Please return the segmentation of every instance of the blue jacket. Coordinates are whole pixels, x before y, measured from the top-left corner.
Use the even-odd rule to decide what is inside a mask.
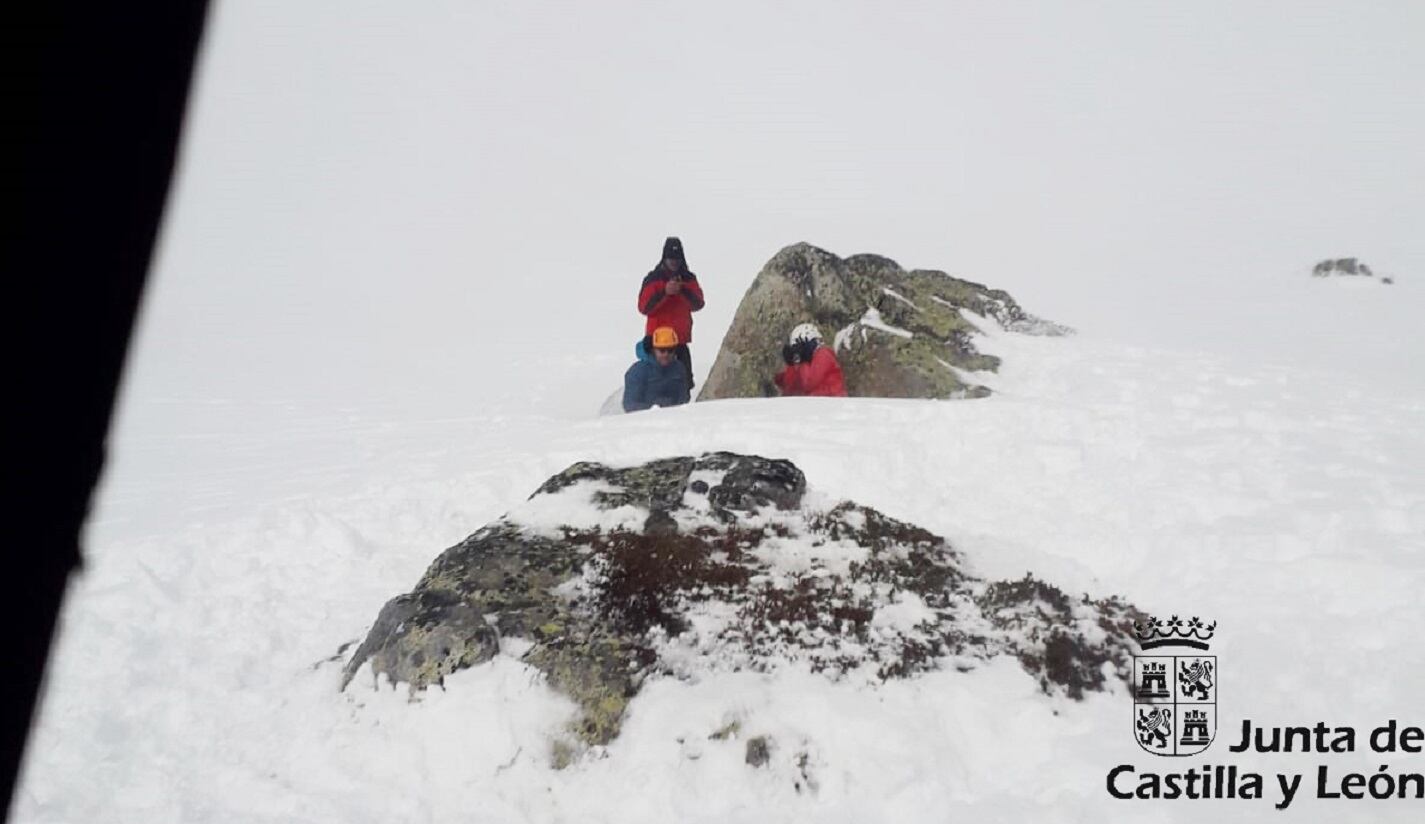
[[[691,397],[683,366],[676,358],[667,367],[659,367],[657,363],[640,359],[626,371],[623,404],[625,412],[645,410],[653,406],[674,406],[688,403]]]

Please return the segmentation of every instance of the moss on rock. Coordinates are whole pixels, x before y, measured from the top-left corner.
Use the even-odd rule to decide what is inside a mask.
[[[780,348],[790,330],[799,323],[814,322],[838,351],[849,395],[906,398],[960,398],[988,396],[990,390],[969,378],[974,372],[996,372],[1000,359],[979,352],[974,342],[982,331],[963,313],[970,312],[1007,330],[1032,334],[1065,334],[1071,330],[1028,315],[1008,293],[933,270],[906,271],[888,257],[863,253],[844,259],[803,242],[780,250],[762,269],[744,295],[698,400],[777,395],[771,378],[782,366]],[[901,334],[880,330],[870,312]]]
[[[518,509],[441,553],[411,591],[389,600],[345,668],[342,689],[368,661],[372,673],[417,692],[498,654],[502,639],[524,639],[522,659],[577,705],[580,713],[554,747],[555,765],[570,763],[583,748],[605,744],[616,736],[627,707],[646,678],[685,675],[689,646],[665,658],[669,644],[693,635],[707,665],[763,670],[792,665],[830,674],[868,672],[881,679],[911,677],[953,657],[958,667],[1004,654],[1016,657],[1046,691],[1077,697],[1106,685],[1105,670],[1128,677],[1132,623],[1143,616],[1119,600],[1076,599],[1038,579],[988,583],[965,571],[961,555],[939,535],[852,502],[811,510],[804,506],[805,478],[789,461],[719,452],[617,468],[581,462],[548,480],[534,495],[562,495],[576,484],[597,483],[596,508],[641,507],[650,513],[641,528],[601,528],[521,524]],[[878,619],[883,609],[918,616],[914,621]],[[778,562],[790,541],[800,560],[789,566]]]

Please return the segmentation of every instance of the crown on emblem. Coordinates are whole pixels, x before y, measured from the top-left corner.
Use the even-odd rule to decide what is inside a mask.
[[[1141,647],[1145,650],[1166,646],[1184,646],[1202,650],[1208,649],[1207,641],[1211,640],[1215,632],[1216,622],[1205,624],[1196,615],[1186,621],[1174,615],[1167,619],[1149,616],[1143,621],[1135,622],[1135,631]]]

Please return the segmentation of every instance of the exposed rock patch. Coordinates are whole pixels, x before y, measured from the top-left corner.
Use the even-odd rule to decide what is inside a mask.
[[[753,767],[760,767],[766,765],[770,760],[770,742],[766,736],[756,736],[746,741],[744,762]]]
[[[1353,257],[1347,258],[1327,259],[1319,262],[1312,268],[1312,275],[1316,277],[1331,277],[1335,276],[1354,277],[1376,277],[1370,266]],[[1382,284],[1392,284],[1393,278],[1386,276],[1378,278]]]
[[[935,398],[982,397],[990,391],[973,380],[974,372],[996,371],[1000,359],[975,347],[981,324],[990,323],[1012,332],[1057,336],[1071,330],[1027,314],[1007,292],[931,270],[905,270],[889,258],[864,253],[844,259],[803,242],[780,250],[763,268],[744,295],[698,400],[776,395],[771,378],[781,366],[780,347],[795,324],[813,321],[836,349],[850,396]]]
[[[833,678],[892,679],[950,666],[964,670],[996,656],[1013,655],[1046,691],[1074,698],[1130,676],[1136,610],[1118,599],[1074,598],[1042,580],[987,582],[968,572],[959,553],[938,535],[852,502],[821,506],[806,500],[806,479],[791,462],[715,452],[618,469],[594,463],[578,463],[543,484],[526,504],[440,554],[412,591],[390,600],[344,669],[343,690],[362,667],[418,691],[498,654],[501,641],[518,638],[531,642],[522,657],[582,709],[575,734],[586,744],[604,744],[616,735],[627,704],[647,677],[686,677],[709,671],[801,667]]]

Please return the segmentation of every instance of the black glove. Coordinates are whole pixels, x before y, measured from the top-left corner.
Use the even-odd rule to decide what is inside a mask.
[[[805,363],[809,363],[818,345],[814,339],[808,339],[800,342],[797,347],[797,355],[799,362]]]
[[[789,343],[783,345],[782,350],[782,358],[787,365],[793,365],[799,362],[799,351],[797,347]]]

